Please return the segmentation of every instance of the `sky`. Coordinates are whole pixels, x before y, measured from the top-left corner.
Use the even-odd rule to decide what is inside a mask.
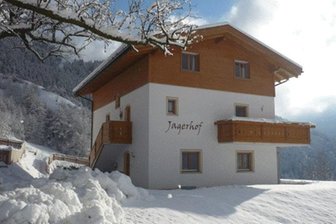
[[[301,113],[317,113],[321,112],[336,104],[336,70],[333,69],[333,64],[336,63],[336,0],[325,0],[321,1],[307,0],[196,0],[192,0],[193,8],[193,13],[196,17],[189,20],[201,25],[223,22],[227,22],[248,33],[272,48],[301,65],[303,67],[304,73],[298,78],[291,79],[286,83],[276,87],[276,92],[277,96],[275,102],[276,108],[276,114],[285,117],[296,117]],[[101,59],[109,55],[111,50],[118,46],[114,44],[97,58]],[[97,54],[97,47],[92,47],[90,56]]]

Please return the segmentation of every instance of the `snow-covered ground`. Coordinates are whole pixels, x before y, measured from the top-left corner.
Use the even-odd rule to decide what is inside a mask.
[[[195,223],[336,223],[336,214],[335,210],[336,202],[336,182],[316,182],[311,184],[254,185],[252,186],[227,186],[189,190],[155,191],[149,191],[153,199],[128,202],[124,205],[125,214],[127,223],[186,223],[190,224]]]
[[[153,223],[276,223],[336,223],[336,214],[334,210],[336,203],[336,182],[319,182],[295,181],[285,180],[286,184],[276,185],[226,186],[189,190],[146,190],[134,187],[128,177],[118,172],[114,172],[109,174],[91,170],[86,167],[74,167],[70,164],[56,162],[51,165],[52,175],[47,173],[47,157],[53,152],[47,149],[28,144],[26,153],[19,163],[0,168],[0,223],[140,223],[146,224]],[[63,166],[72,168],[57,168],[57,166]]]
[[[55,153],[52,150],[39,146],[31,144],[25,142],[23,146],[25,153],[20,161],[11,165],[7,166],[3,166],[0,169],[0,191],[6,187],[11,188],[20,184],[23,182],[29,181],[35,178],[46,177],[47,175],[46,171],[47,167],[46,165],[47,159],[51,153]]]

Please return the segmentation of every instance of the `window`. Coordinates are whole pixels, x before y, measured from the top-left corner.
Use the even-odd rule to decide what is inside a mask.
[[[253,152],[237,152],[237,171],[240,172],[249,171],[253,171]]]
[[[116,95],[115,103],[115,107],[116,109],[120,107],[120,96],[118,95]]]
[[[167,115],[178,115],[178,98],[174,97],[167,97]]]
[[[200,67],[199,65],[200,63],[199,58],[199,54],[195,53],[183,52],[182,55],[182,70],[189,71],[194,71],[192,72],[200,71]]]
[[[184,172],[201,172],[200,165],[200,151],[182,151],[182,167],[181,171]]]
[[[236,105],[235,108],[235,116],[240,117],[248,117],[248,106],[242,105]]]
[[[249,69],[249,63],[245,61],[240,61],[236,60],[235,63],[235,77],[238,78],[244,79],[248,79],[250,78]]]

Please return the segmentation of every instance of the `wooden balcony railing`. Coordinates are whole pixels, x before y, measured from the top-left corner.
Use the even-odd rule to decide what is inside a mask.
[[[249,142],[272,143],[277,143],[300,144],[310,144],[310,128],[314,127],[313,125],[306,123],[278,123],[262,122],[254,121],[232,120],[222,120],[215,122],[218,128],[218,143],[235,142]]]
[[[102,126],[99,131],[93,146],[90,153],[89,160],[90,167],[93,167],[100,154],[104,144],[131,144],[132,142],[132,122],[128,121],[107,121],[102,124]]]
[[[57,160],[70,162],[80,164],[87,166],[89,166],[89,161],[87,157],[79,157],[70,155],[60,154],[51,154],[53,155],[49,156],[47,163],[48,165],[46,170],[48,174],[49,172],[50,174],[50,169],[49,165],[54,161]]]

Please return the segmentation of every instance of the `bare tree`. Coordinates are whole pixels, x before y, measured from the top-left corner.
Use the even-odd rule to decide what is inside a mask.
[[[128,10],[116,9],[118,0],[0,0],[0,39],[8,37],[19,37],[26,48],[30,50],[38,57],[42,60],[51,55],[63,55],[67,53],[74,53],[78,55],[79,51],[92,42],[96,40],[103,40],[106,44],[110,41],[117,41],[133,45],[151,45],[162,49],[166,54],[170,54],[170,46],[186,47],[193,39],[193,31],[196,26],[185,23],[185,20],[191,16],[191,4],[190,0],[152,0],[150,5],[148,1],[140,0],[128,0]],[[41,53],[36,46],[38,45],[47,46],[46,53]]]

